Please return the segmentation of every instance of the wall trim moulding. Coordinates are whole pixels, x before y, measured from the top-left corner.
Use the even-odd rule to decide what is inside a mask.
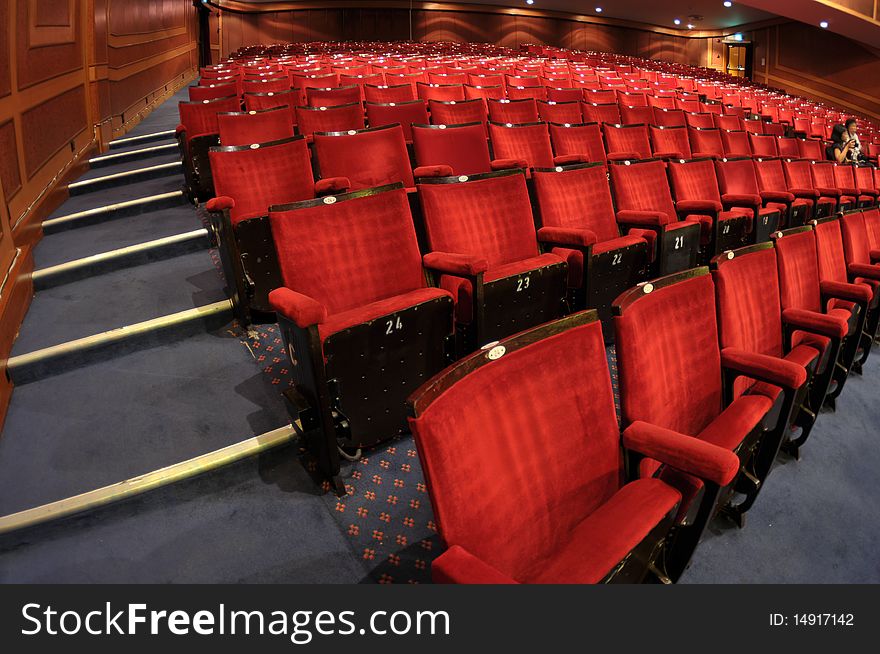
[[[42,25],[38,23],[38,9],[37,4],[39,0],[28,0],[28,29],[27,42],[30,47],[39,47],[74,43],[76,38],[76,0],[68,0],[68,25]]]
[[[239,0],[208,0],[208,4],[213,8],[236,13],[251,14],[300,11],[304,10],[369,9],[378,8],[469,13],[495,14],[548,19],[556,19],[614,27],[621,27],[686,39],[719,38],[735,32],[761,28],[767,25],[790,21],[789,19],[775,18],[755,23],[733,27],[722,30],[683,31],[652,24],[620,19],[549,10],[446,2],[435,2],[400,0],[334,0],[330,2],[320,2],[312,0],[251,3]]]

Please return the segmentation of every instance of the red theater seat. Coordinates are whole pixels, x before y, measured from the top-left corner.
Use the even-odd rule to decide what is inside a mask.
[[[722,142],[724,157],[752,157],[752,152],[748,133],[744,131],[730,131],[722,130],[720,134]]]
[[[617,103],[604,104],[586,103],[582,103],[582,113],[584,122],[591,122],[616,124],[620,124],[621,120],[619,109]]]
[[[217,117],[219,113],[238,112],[242,109],[238,95],[214,100],[206,100],[199,102],[182,102],[178,104],[180,123],[176,130],[176,137],[183,164],[187,195],[194,201],[203,201],[213,196],[213,185],[208,150],[219,143],[219,129]]]
[[[524,176],[520,170],[470,176],[420,179],[418,187],[430,253],[424,257],[425,265],[439,277],[439,284],[457,297],[456,320],[458,326],[460,351],[469,351],[484,344],[560,316],[564,308],[568,267],[561,258],[551,253],[541,253]]]
[[[361,100],[361,87],[355,84],[332,88],[305,88],[307,105],[313,107],[317,107],[326,106],[326,107],[343,105],[360,102]]]
[[[812,166],[811,162],[806,160],[784,160],[783,165],[788,190],[796,196],[810,199],[814,205],[813,217],[819,218],[831,215],[837,208],[838,198],[834,196],[829,196],[815,188],[811,170]]]
[[[299,106],[295,108],[299,133],[309,140],[315,132],[332,132],[364,129],[364,118],[363,107],[360,102],[330,107],[307,107]]]
[[[493,168],[486,137],[485,127],[481,122],[461,125],[421,125],[413,126],[413,146],[417,168],[415,172],[418,178],[422,172],[431,177],[436,173],[459,175],[471,175],[490,172]],[[514,168],[519,166],[520,161],[496,162],[494,168]]]
[[[650,125],[651,146],[655,157],[678,159],[690,159],[692,156],[688,135],[687,127],[661,127]]]
[[[557,102],[537,101],[537,108],[540,120],[547,123],[572,124],[581,123],[582,120],[580,102]]]
[[[497,100],[491,99],[487,100],[488,112],[488,116],[490,121],[501,123],[520,124],[537,122],[539,119],[536,101],[532,98],[517,100]]]
[[[278,316],[286,352],[290,352],[293,387],[285,392],[293,418],[316,426],[317,433],[302,441],[315,459],[318,471],[331,480],[336,492],[343,496],[345,489],[339,477],[341,449],[352,453],[393,437],[405,429],[405,397],[446,365],[445,343],[453,329],[453,299],[447,291],[427,287],[406,192],[399,184],[270,208],[269,216],[282,282],[268,297]],[[345,412],[345,427],[338,427],[332,416],[333,411]]]
[[[798,139],[799,154],[800,158],[811,160],[824,160],[823,144],[820,140],[808,139]]]
[[[789,207],[789,195],[780,198],[766,192],[762,195],[755,170],[755,163],[749,158],[721,159],[715,162],[716,174],[721,192],[724,209],[728,211],[736,209],[747,210],[752,219],[755,231],[752,241],[758,243],[769,240],[770,234],[778,229],[788,217]]]
[[[432,564],[434,582],[478,584],[636,582],[646,579],[655,560],[668,556],[664,542],[681,494],[659,479],[633,480],[625,475],[624,454],[632,460],[655,454],[678,469],[706,478],[706,484],[723,484],[736,472],[737,460],[729,452],[678,434],[630,432],[620,439],[600,325],[588,311],[504,340],[491,354],[476,353],[434,379],[410,398],[411,425],[424,471],[438,529],[448,548]],[[515,421],[494,419],[501,406],[516,412]],[[494,492],[481,492],[489,478]]]
[[[576,156],[586,162],[606,162],[605,148],[600,127],[597,123],[571,124],[557,124],[551,123],[548,127],[554,154],[558,157],[565,157]]]
[[[688,127],[710,129],[716,126],[713,119],[713,114],[709,113],[686,113],[685,116],[686,123]]]
[[[416,99],[412,86],[408,84],[378,85],[373,85],[367,84],[363,86],[364,98],[367,103],[377,103],[381,104],[409,102]]]
[[[399,124],[343,132],[315,132],[314,137],[314,155],[321,178],[348,178],[352,191],[400,182],[407,188],[414,188],[413,174],[409,161],[403,130]]]
[[[260,110],[251,110],[247,112],[231,112],[218,114],[219,143],[224,146],[239,145],[245,145],[279,140],[294,136],[294,128],[290,121],[290,111],[284,107],[277,107],[272,109]]]
[[[652,157],[651,147],[647,125],[614,125],[605,123],[602,127],[607,149],[607,159],[612,160],[649,159]]]
[[[430,119],[432,124],[439,124],[454,125],[478,122],[486,124],[487,120],[487,111],[486,104],[481,98],[462,101],[442,102],[434,100],[429,101]]]
[[[858,196],[857,189],[840,187],[835,177],[835,171],[836,165],[829,161],[811,161],[810,168],[814,188],[819,191],[822,196],[833,198],[837,201],[837,211],[842,212],[856,207]]]
[[[366,115],[370,127],[379,127],[394,124],[399,124],[403,130],[405,141],[412,142],[412,124],[426,124],[429,120],[427,110],[423,101],[419,100],[412,100],[398,103],[365,103]]]
[[[580,163],[580,158],[573,156],[558,160],[554,158],[547,124],[542,122],[507,125],[489,122],[489,133],[495,159],[507,162],[520,162],[520,167],[529,168],[538,167],[545,168],[554,166],[557,161],[561,163]],[[570,159],[577,159],[577,161],[567,161]]]
[[[689,127],[688,130],[689,139],[692,153],[695,158],[709,157],[714,158],[722,158],[724,155],[724,149],[720,130],[716,128],[712,129],[706,128],[695,128]]]
[[[621,123],[624,125],[634,125],[638,124],[645,125],[651,125],[655,124],[654,117],[654,108],[645,105],[633,106],[620,105],[619,108]]]
[[[426,102],[429,100],[448,101],[461,101],[466,99],[465,96],[463,85],[459,84],[427,84],[420,82],[416,84],[418,98]]]
[[[687,126],[686,113],[680,109],[654,109],[654,124],[659,126],[674,127],[683,127]]]
[[[849,164],[832,164],[834,185],[840,189],[842,194],[852,199],[855,203],[855,208],[864,208],[873,204],[876,196],[876,191],[871,194],[863,194],[857,181],[855,172],[857,168]]]
[[[227,97],[240,95],[239,88],[236,83],[226,83],[224,84],[212,84],[204,86],[191,86],[187,88],[190,102],[198,102],[214,100]]]

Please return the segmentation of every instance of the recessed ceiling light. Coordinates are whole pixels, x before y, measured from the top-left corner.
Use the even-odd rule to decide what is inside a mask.
[[[526,3],[530,5],[534,4],[534,0],[526,0]]]
[[[687,27],[690,30],[694,29],[694,25],[692,24],[688,24]]]
[[[676,18],[673,22],[674,22],[675,25],[679,25],[681,24],[681,20]]]
[[[820,27],[824,29],[828,28],[829,24],[828,21],[821,21],[819,24]]]
[[[602,7],[598,7],[598,6],[595,8],[595,12],[598,13],[602,13],[603,9]]]
[[[730,8],[731,7],[732,7],[733,2],[730,0],[725,0],[723,3],[724,7]]]

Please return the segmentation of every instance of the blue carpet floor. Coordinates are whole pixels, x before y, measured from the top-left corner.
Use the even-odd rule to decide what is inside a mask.
[[[402,437],[378,447],[344,468],[345,498],[322,492],[305,472],[297,443],[217,471],[99,510],[0,537],[0,582],[230,582],[421,583],[430,581],[430,563],[442,550],[412,437]],[[0,514],[124,479],[288,423],[279,392],[290,383],[289,365],[277,327],[269,324],[246,335],[235,325],[141,348],[125,347],[85,365],[16,388],[0,442]],[[741,532],[719,521],[712,525],[682,583],[880,582],[880,518],[874,495],[880,452],[875,443],[880,419],[876,390],[880,372],[880,355],[876,351],[861,376],[850,379],[834,414],[823,412],[800,461],[781,459]],[[223,298],[223,285],[213,249],[113,271],[38,292],[15,346],[15,354]],[[37,246],[36,260],[45,265],[197,227],[200,219],[190,206],[178,206],[49,235]],[[180,188],[181,177],[174,175],[71,198],[55,215]],[[176,101],[186,98],[185,88],[136,127],[129,136],[173,128],[177,121]],[[608,358],[616,387],[613,349]]]

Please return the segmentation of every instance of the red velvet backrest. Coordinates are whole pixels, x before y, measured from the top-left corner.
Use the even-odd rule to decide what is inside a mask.
[[[394,125],[339,133],[327,133],[315,132],[314,137],[314,153],[322,178],[345,177],[350,180],[352,191],[400,182],[408,188],[415,186],[403,131],[399,123]]]
[[[727,130],[731,131],[736,130],[740,130],[741,127],[738,116],[734,115],[728,115],[714,114],[713,117],[715,127],[723,130]]]
[[[191,86],[187,88],[190,102],[201,102],[205,100],[214,100],[239,95],[238,85],[233,83],[221,84],[203,86]]]
[[[659,127],[651,125],[650,131],[653,153],[677,153],[682,157],[687,159],[691,158],[691,151],[687,129],[686,127]]]
[[[752,153],[747,132],[743,131],[721,131],[722,144],[725,157],[746,156],[751,156]]]
[[[259,144],[257,148],[242,146],[211,148],[209,155],[216,196],[229,196],[235,201],[235,207],[229,211],[233,226],[243,219],[266,215],[269,206],[310,199],[315,196],[311,162],[306,141],[301,137],[293,137],[276,142]]]
[[[299,133],[303,135],[310,135],[316,132],[328,132],[358,130],[363,129],[364,125],[363,107],[360,102],[330,107],[319,107],[315,108],[299,106],[295,108]]]
[[[298,101],[298,91],[294,90],[291,90],[278,93],[250,93],[243,96],[246,110],[260,110],[269,109],[277,107],[287,107],[290,113],[292,124],[296,124],[296,120],[294,108]]]
[[[472,99],[463,101],[443,102],[432,100],[428,102],[431,123],[451,125],[487,121],[487,111],[485,102],[481,99]]]
[[[758,120],[746,119],[742,119],[742,129],[748,133],[757,134],[763,134],[763,121],[759,119]]]
[[[521,159],[526,161],[529,167],[550,167],[554,165],[552,148],[546,123],[536,123],[512,125],[502,125],[490,121],[489,132],[495,159]]]
[[[723,156],[723,145],[719,129],[704,129],[688,128],[689,139],[692,153],[698,153],[706,155],[710,155]]]
[[[581,89],[573,88],[561,88],[547,87],[547,100],[561,103],[564,102],[577,102],[583,99],[583,94]]]
[[[631,125],[627,126],[604,124],[603,128],[608,154],[621,152],[637,154],[639,158],[646,159],[651,157],[652,153],[648,133],[647,125]]]
[[[837,184],[834,177],[834,165],[830,161],[826,162],[813,161],[810,165],[813,183],[816,188],[837,188]]]
[[[582,119],[581,110],[581,104],[579,101],[571,102],[554,102],[538,101],[537,106],[540,120],[548,123],[573,124],[581,123]]]
[[[863,210],[863,215],[867,232],[870,249],[875,250],[880,250],[880,209],[875,207]]]
[[[787,182],[788,188],[811,189],[814,187],[811,171],[812,164],[808,161],[804,160],[787,160],[783,162],[783,166]]]
[[[676,108],[688,112],[698,112],[700,109],[700,105],[699,100],[695,99],[691,100],[676,99]]]
[[[265,77],[258,80],[251,80],[245,79],[242,83],[242,91],[246,93],[265,92],[279,92],[288,90],[292,87],[288,76],[276,77],[269,78]]]
[[[488,99],[487,102],[489,120],[501,123],[519,124],[537,122],[539,119],[536,101],[532,98],[527,98],[513,101]]]
[[[546,87],[542,86],[515,86],[507,85],[507,97],[512,101],[527,99],[533,99],[537,101],[546,100]]]
[[[531,171],[538,211],[543,226],[589,229],[595,233],[599,242],[610,240],[619,236],[606,170],[604,165],[568,168],[546,169]]]
[[[443,101],[456,101],[465,100],[465,97],[463,85],[459,84],[438,85],[434,84],[427,84],[419,82],[417,85],[417,90],[418,98],[425,101],[432,99]]]
[[[585,156],[589,162],[606,162],[606,155],[600,126],[596,123],[561,125],[551,123],[548,127],[554,151],[557,156],[568,155],[578,155]]]
[[[331,315],[424,287],[425,279],[406,192],[401,188],[378,192],[369,191],[338,196],[335,203],[317,200],[304,207],[270,212],[270,220],[284,285],[322,303]]]
[[[748,136],[752,152],[754,155],[767,157],[778,156],[776,137],[771,135],[756,134],[750,133]]]
[[[483,87],[490,86],[503,86],[505,83],[503,74],[476,74],[468,73],[468,84],[472,86],[479,86]]]
[[[715,162],[717,178],[721,194],[759,194],[760,190],[755,170],[755,165],[751,159],[729,159]]]
[[[686,200],[721,201],[715,170],[714,161],[707,159],[683,162],[679,161],[669,161],[668,167],[671,183],[676,201]]]
[[[474,123],[470,125],[423,127],[413,127],[413,144],[417,166],[450,165],[455,175],[470,175],[489,172],[492,167],[486,137],[486,128],[481,124]]]
[[[788,137],[777,137],[777,151],[779,156],[786,157],[792,157],[796,158],[800,156],[799,152],[798,141],[797,139]]]
[[[305,89],[307,102],[308,106],[314,107],[327,106],[336,106],[360,102],[361,98],[361,90],[357,84],[350,85],[332,88],[309,88]]]
[[[712,113],[687,113],[685,116],[687,126],[691,127],[712,129],[715,126]]]
[[[641,420],[695,437],[720,413],[722,399],[720,359],[713,283],[710,274],[701,274],[642,295],[623,309],[622,314],[614,318],[623,425]]]
[[[505,94],[504,87],[500,86],[479,86],[465,85],[465,93],[466,99],[482,99],[486,101],[490,99],[500,100],[505,98]]]
[[[619,109],[617,103],[609,104],[604,104],[582,103],[582,114],[585,122],[594,122],[601,123],[619,124],[621,119]]]
[[[645,92],[639,92],[617,91],[617,102],[623,107],[648,106]]]
[[[685,111],[678,109],[655,109],[654,114],[654,123],[659,126],[679,127],[678,126],[684,127],[688,125],[685,116]]]
[[[858,185],[855,180],[855,176],[853,170],[853,166],[848,164],[844,165],[832,164],[833,178],[836,187],[843,189],[856,189]]]
[[[408,142],[412,140],[412,124],[425,124],[429,121],[425,103],[420,100],[413,100],[408,102],[378,104],[369,102],[365,103],[367,118],[370,127],[378,127],[398,123],[403,130],[405,140]]]
[[[619,105],[621,124],[626,125],[633,125],[640,124],[649,125],[654,124],[654,111],[652,107],[643,105],[633,106]]]
[[[669,223],[676,221],[677,217],[671,195],[664,162],[658,160],[625,164],[614,164],[609,166],[610,178],[617,210],[658,211],[666,214]]]
[[[180,122],[187,130],[187,139],[191,139],[196,136],[204,134],[214,134],[219,132],[217,114],[223,112],[240,112],[241,106],[238,96],[198,102],[182,102],[178,103]]]
[[[835,219],[818,221],[814,228],[818,258],[819,279],[825,281],[848,282],[846,261],[843,244],[842,234],[839,220]]]
[[[284,139],[294,136],[294,130],[290,120],[290,111],[282,106],[272,109],[225,113],[218,114],[218,127],[220,139],[220,144],[224,146],[247,145],[254,143],[262,143]]]
[[[675,109],[675,98],[670,96],[647,96],[648,105],[657,108]]]
[[[875,190],[873,179],[873,172],[871,168],[867,167],[856,167],[852,170],[854,171],[856,186],[863,192],[870,190]]]
[[[363,89],[366,102],[377,103],[394,103],[411,101],[416,99],[413,89],[411,84],[402,84],[374,85],[366,84]]]
[[[422,183],[418,186],[430,248],[434,251],[473,255],[486,258],[491,268],[539,255],[529,197],[524,176],[518,171],[477,177],[464,182],[442,183]]]
[[[853,263],[872,264],[870,255],[871,247],[865,219],[863,212],[853,212],[844,215],[840,218],[844,249],[847,263]]]
[[[798,139],[798,145],[801,158],[813,160],[820,160],[824,159],[823,145],[821,141],[812,139]]]
[[[778,267],[781,303],[783,309],[796,308],[822,312],[819,284],[818,258],[815,237],[811,229],[796,233],[790,233],[776,239],[775,244],[778,257]]]
[[[617,104],[617,93],[613,90],[605,90],[597,89],[595,90],[585,90],[583,95],[585,102],[592,104],[606,105],[609,104]]]
[[[718,323],[721,347],[735,347],[780,358],[783,354],[781,311],[776,251],[771,247],[744,254],[733,251],[734,258],[729,259],[723,254],[719,256],[718,268],[713,272],[716,294]]]
[[[594,322],[548,337],[524,348],[516,349],[466,375],[431,403],[418,419],[410,420],[440,533],[447,545],[459,545],[514,579],[528,575],[539,553],[556,550],[568,541],[574,527],[618,490],[623,476],[618,431],[600,324]]]

